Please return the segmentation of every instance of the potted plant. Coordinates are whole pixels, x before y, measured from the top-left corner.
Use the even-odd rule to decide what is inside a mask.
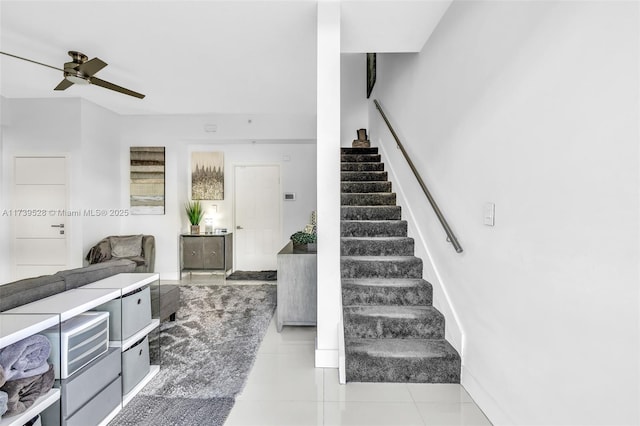
[[[293,243],[294,249],[303,250],[308,250],[315,251],[317,246],[316,241],[317,235],[313,233],[309,233],[301,231],[299,231],[293,234],[292,234],[290,238]]]
[[[202,219],[204,215],[204,211],[200,202],[201,201],[191,201],[186,203],[185,204],[185,210],[191,225],[191,234],[200,234],[199,224]]]

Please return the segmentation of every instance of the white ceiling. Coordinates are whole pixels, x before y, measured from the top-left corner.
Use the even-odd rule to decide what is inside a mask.
[[[62,79],[61,72],[0,54],[0,94],[8,98],[82,97],[122,114],[176,114],[231,113],[316,114],[316,0],[274,1],[270,0],[132,1],[105,0],[101,1],[12,1],[0,0],[0,50],[60,68],[70,59],[67,50],[77,50],[92,58],[96,56],[110,64],[95,76],[147,95],[141,100],[95,86],[73,86],[62,92],[52,90]],[[452,0],[342,0],[342,52],[419,51]]]

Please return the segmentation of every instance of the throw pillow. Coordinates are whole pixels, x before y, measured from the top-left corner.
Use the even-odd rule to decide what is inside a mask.
[[[129,236],[110,237],[111,247],[112,257],[125,257],[140,256],[142,252],[142,235],[133,235]]]

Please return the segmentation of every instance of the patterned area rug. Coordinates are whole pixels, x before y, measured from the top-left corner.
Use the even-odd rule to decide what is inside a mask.
[[[228,280],[239,280],[262,281],[277,281],[277,271],[273,270],[268,270],[266,271],[235,271],[226,278]]]
[[[161,331],[162,363],[160,372],[118,415],[110,424],[131,426],[222,425],[234,404],[235,396],[241,391],[255,359],[256,353],[274,312],[276,304],[276,285],[250,285],[236,286],[226,285],[222,286],[181,286],[180,305],[176,321],[163,323]]]

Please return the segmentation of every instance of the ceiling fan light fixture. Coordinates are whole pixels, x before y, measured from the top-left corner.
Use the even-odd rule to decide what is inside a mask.
[[[89,78],[87,77],[82,77],[75,75],[67,73],[66,72],[65,77],[65,78],[72,83],[77,84],[83,85],[87,85],[90,84]]]

